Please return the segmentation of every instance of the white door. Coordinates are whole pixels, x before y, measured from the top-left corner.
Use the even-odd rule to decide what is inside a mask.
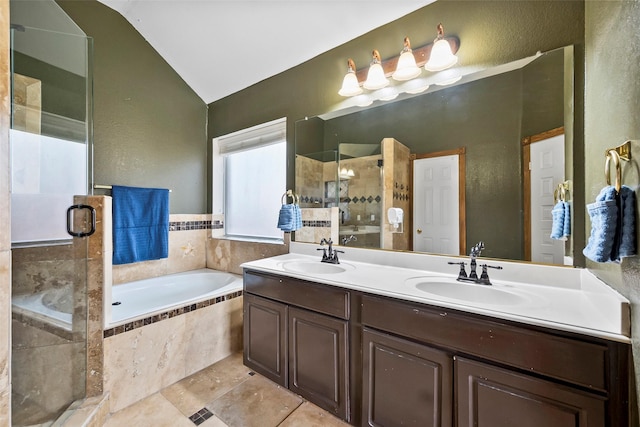
[[[531,144],[531,161],[530,165],[531,179],[531,254],[533,262],[564,264],[564,241],[550,239],[552,225],[552,217],[551,213],[554,202],[554,191],[558,184],[564,182],[564,135],[559,135]]]
[[[414,160],[414,168],[413,243],[414,251],[459,255],[459,155],[450,155],[446,156]]]

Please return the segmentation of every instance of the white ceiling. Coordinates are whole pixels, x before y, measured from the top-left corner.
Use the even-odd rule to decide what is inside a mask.
[[[207,104],[243,89],[306,61],[322,53],[431,3],[435,0],[221,0],[98,0],[124,16]]]

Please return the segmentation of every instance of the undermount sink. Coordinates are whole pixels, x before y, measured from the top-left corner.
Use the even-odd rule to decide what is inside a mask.
[[[350,264],[338,264],[324,263],[320,261],[288,261],[282,263],[282,268],[287,271],[299,273],[318,274],[332,274],[341,273],[354,268],[354,266]]]
[[[432,295],[452,299],[494,305],[520,305],[529,302],[530,298],[526,295],[492,285],[488,285],[460,282],[454,279],[438,277],[419,277],[408,279],[405,283],[417,290]]]

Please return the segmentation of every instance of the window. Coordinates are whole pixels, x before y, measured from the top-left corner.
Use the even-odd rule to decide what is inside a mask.
[[[213,214],[224,214],[224,229],[225,237],[282,241],[283,233],[277,228],[278,216],[282,196],[286,190],[286,119],[283,118],[213,139]]]

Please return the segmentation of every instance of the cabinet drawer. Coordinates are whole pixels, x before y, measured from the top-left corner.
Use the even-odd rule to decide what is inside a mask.
[[[437,308],[419,304],[403,302],[371,296],[363,296],[362,324],[434,345],[440,346],[461,353],[472,355],[539,374],[566,381],[595,390],[606,391],[607,385],[606,371],[609,361],[608,346],[587,342],[523,328],[470,315],[466,315],[444,308]]]
[[[605,427],[605,399],[601,397],[591,396],[578,390],[551,382],[497,368],[478,362],[458,358],[455,362],[456,389],[456,406],[458,427],[483,427],[506,426],[531,427]]]
[[[310,310],[347,320],[349,319],[349,291],[327,285],[317,284],[297,279],[245,270],[244,275],[244,291]]]

